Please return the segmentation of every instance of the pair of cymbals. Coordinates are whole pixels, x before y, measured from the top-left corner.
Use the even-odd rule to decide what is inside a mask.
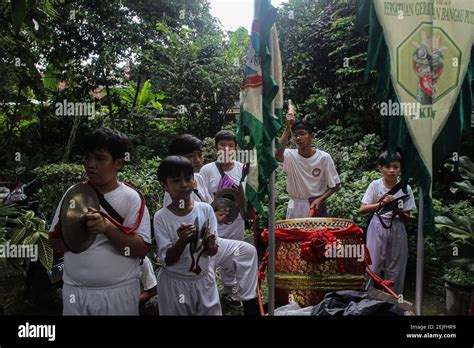
[[[225,188],[216,193],[214,200],[211,205],[215,211],[225,211],[228,215],[227,224],[232,223],[237,217],[239,213],[239,194],[238,190],[231,188]]]
[[[61,206],[59,219],[62,233],[62,238],[65,245],[68,250],[74,253],[80,253],[86,250],[92,245],[96,238],[97,234],[88,232],[86,224],[85,215],[90,207],[100,211],[100,206],[98,197],[92,186],[86,183],[80,183],[70,188],[65,195]]]

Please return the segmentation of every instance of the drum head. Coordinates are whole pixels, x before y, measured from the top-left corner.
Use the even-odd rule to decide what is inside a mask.
[[[86,228],[86,222],[84,216],[87,212],[89,207],[100,210],[100,205],[97,195],[92,187],[86,183],[80,183],[70,188],[66,193],[60,209],[60,218],[62,237],[65,245],[68,250],[74,253],[80,253],[88,249],[95,240],[97,234],[88,232]]]

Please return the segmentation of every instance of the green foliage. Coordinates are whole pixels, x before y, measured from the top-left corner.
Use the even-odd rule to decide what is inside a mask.
[[[360,177],[355,178],[346,172],[340,172],[341,188],[328,199],[328,212],[330,216],[351,219],[359,226],[367,226],[368,216],[364,216],[359,213],[359,208],[361,204],[361,201],[369,185],[372,181],[380,178],[380,173],[376,171],[367,171],[362,173]]]
[[[47,217],[50,222],[62,197],[68,188],[86,179],[83,166],[78,164],[69,164],[61,163],[59,164],[52,164],[37,168],[35,172],[41,183],[41,188],[36,195],[40,203],[41,210]],[[127,163],[124,168],[119,174],[118,179],[124,181],[129,182],[140,190],[145,198],[151,215],[160,208],[162,203],[163,192],[156,178],[156,172],[160,162],[159,156],[154,158],[141,160],[134,163]]]
[[[76,160],[80,153],[81,138],[75,139],[75,134],[83,134],[101,126],[110,126],[124,131],[132,140],[135,161],[149,159],[158,154],[163,156],[170,140],[178,133],[191,132],[202,138],[214,134],[222,125],[239,94],[239,84],[249,37],[245,28],[241,28],[232,33],[223,33],[210,13],[208,1],[162,0],[138,2],[134,1],[110,2],[77,0],[70,2],[51,0],[43,0],[35,2],[2,2],[0,20],[0,46],[5,58],[0,70],[0,100],[5,101],[0,114],[0,136],[3,140],[0,152],[0,162],[7,181],[28,180],[32,169],[40,165],[57,162],[63,158],[69,137],[73,145],[70,158]],[[93,119],[57,115],[55,104],[62,101],[94,103],[97,116]],[[19,151],[22,158],[20,165],[13,157]],[[91,94],[98,88],[103,95]],[[36,31],[33,19],[40,25]],[[73,125],[78,127],[72,133]],[[181,106],[187,108],[182,113]]]
[[[36,246],[38,249],[38,258],[41,263],[47,270],[51,270],[53,259],[53,251],[48,240],[48,232],[46,228],[46,222],[40,218],[36,217],[32,211],[27,211],[16,219],[15,222],[17,226],[14,231],[9,241],[11,245],[27,245]],[[12,258],[11,262],[18,263],[24,260],[16,258]],[[30,260],[30,259],[24,259],[27,266]]]
[[[435,224],[439,237],[440,235],[439,250],[440,254],[445,262],[449,264],[451,268],[447,271],[446,278],[459,281],[463,278],[465,283],[469,278],[465,272],[471,272],[471,277],[474,270],[474,209],[472,205],[473,199],[474,166],[470,159],[465,156],[461,156],[458,161],[448,160],[445,166],[450,173],[458,173],[463,182],[453,182],[449,190],[455,197],[461,197],[465,199],[450,201],[447,199],[445,204],[440,207],[440,215],[435,217]]]
[[[203,143],[204,163],[206,164],[214,161],[217,160],[217,153],[215,144],[214,137],[207,137],[203,139]]]
[[[334,124],[359,127],[369,133],[380,133],[380,120],[375,97],[375,79],[371,77],[367,83],[364,78],[364,71],[366,64],[367,36],[357,32],[354,24],[356,11],[355,2],[349,3],[337,0],[327,1],[292,1],[283,5],[279,12],[277,26],[279,31],[283,70],[285,74],[285,97],[291,99],[300,106],[299,113],[313,121],[322,128]],[[291,10],[294,14],[294,19],[289,15]]]
[[[474,220],[473,215],[467,216],[457,216],[453,214],[449,214],[449,216],[438,216],[435,218],[436,228],[443,230],[447,230],[450,243],[446,245],[442,245],[441,249],[448,249],[452,254],[448,261],[454,265],[458,265],[470,270],[474,271]]]
[[[454,194],[458,193],[464,196],[473,203],[474,201],[474,163],[466,156],[461,156],[458,161],[454,162],[453,159],[448,160],[445,166],[449,171],[454,172],[458,171],[460,178],[465,179],[461,182],[454,182],[450,190]]]
[[[361,173],[365,171],[377,169],[377,159],[382,150],[382,140],[378,135],[372,134],[368,134],[364,135],[356,130],[351,128],[346,128],[338,126],[329,127],[323,138],[316,138],[313,145],[331,154],[338,170],[340,173],[347,172],[349,176],[347,180],[359,178]]]
[[[125,166],[124,170],[119,173],[119,179],[131,183],[144,195],[151,217],[162,205],[162,201],[164,193],[157,179],[157,170],[161,160],[159,157],[155,157],[149,160],[144,160],[140,161],[136,164]]]
[[[284,220],[286,217],[287,206],[290,198],[286,190],[287,177],[285,173],[280,171],[276,173],[275,184],[275,188],[276,192],[275,197],[275,219],[276,221],[280,220]]]
[[[452,268],[446,267],[445,270],[445,278],[462,284],[469,285],[474,285],[474,272],[470,271],[468,271],[458,268]]]
[[[34,170],[34,173],[41,184],[41,187],[38,191],[35,196],[38,200],[40,204],[41,210],[50,221],[51,221],[63,195],[70,187],[86,179],[84,169],[82,165],[76,164],[61,163],[57,164],[51,164],[45,165]]]
[[[152,92],[151,82],[148,79],[143,85],[141,90],[139,91],[131,84],[126,88],[115,88],[111,89],[111,94],[117,94],[119,98],[119,105],[126,105],[132,107],[137,107],[140,111],[150,105],[154,108],[163,112],[163,108],[159,100],[162,100],[166,97],[161,93],[156,94]]]

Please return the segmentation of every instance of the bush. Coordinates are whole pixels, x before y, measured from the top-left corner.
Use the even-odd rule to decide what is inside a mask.
[[[136,164],[132,164],[125,166],[123,171],[119,173],[119,179],[130,183],[136,187],[144,195],[151,217],[162,205],[162,201],[164,193],[157,179],[157,170],[161,160],[158,156],[148,160],[142,160]]]
[[[85,171],[83,165],[70,163],[61,163],[57,164],[49,164],[35,169],[34,173],[41,183],[41,188],[35,196],[39,200],[41,210],[50,222],[53,216],[60,201],[67,189],[76,184],[86,180]],[[160,160],[159,156],[148,160],[142,160],[137,163],[126,164],[124,168],[118,175],[119,180],[125,181],[130,183],[139,189],[145,197],[150,214],[152,214],[160,208],[162,203],[163,192],[157,179],[156,173]]]
[[[36,168],[33,172],[42,185],[39,191],[35,194],[35,198],[40,202],[40,209],[45,215],[48,221],[52,221],[56,209],[66,190],[73,185],[86,180],[85,173],[83,166],[79,164],[69,163],[60,163],[56,164],[49,164]]]
[[[355,176],[354,179],[360,176],[364,171],[373,170],[377,169],[377,160],[379,155],[382,151],[382,142],[379,136],[372,134],[368,134],[358,139],[357,133],[352,139],[345,135],[341,137],[340,135],[330,133],[323,138],[316,138],[313,144],[316,147],[330,154],[334,161],[337,169],[339,173],[347,172]],[[343,127],[334,127],[334,130],[338,130]],[[347,134],[344,130],[342,134]]]
[[[447,267],[445,268],[444,269],[445,275],[447,279],[460,283],[468,285],[474,285],[474,272],[470,271],[466,271],[462,269],[458,268],[453,268]]]
[[[354,178],[347,172],[340,173],[341,184],[341,188],[328,199],[328,214],[334,217],[351,219],[358,225],[364,228],[367,227],[370,214],[366,215],[359,214],[359,208],[361,204],[361,201],[370,183],[374,180],[380,178],[380,173],[375,171],[367,171],[362,173],[360,177],[356,179]]]
[[[204,160],[204,164],[206,164],[214,161],[217,160],[217,153],[215,145],[215,142],[213,137],[207,137],[203,139],[203,146]]]

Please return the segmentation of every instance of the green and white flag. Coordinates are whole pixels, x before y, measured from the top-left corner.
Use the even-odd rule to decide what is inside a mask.
[[[433,168],[437,168],[459,148],[462,134],[471,112],[470,69],[467,75],[471,59],[471,49],[474,42],[474,1],[465,0],[378,0],[363,2],[359,9],[359,18],[369,24],[369,45],[367,73],[374,66],[379,74],[379,86],[383,89],[389,102],[381,108],[382,115],[386,116],[383,123],[387,128],[390,149],[400,148],[405,156],[402,168],[404,180],[414,176],[425,194],[425,226],[432,230],[432,219],[431,192]]]
[[[276,15],[276,10],[271,4],[269,0],[256,0],[256,13],[252,26],[252,30],[246,64],[244,80],[241,86],[240,103],[240,113],[237,129],[237,139],[240,149],[252,149],[256,155],[248,166],[246,194],[248,200],[259,212],[263,212],[262,203],[268,193],[268,181],[272,172],[279,166],[275,158],[272,149],[272,142],[281,126],[283,107],[281,61],[277,33],[275,25]]]

